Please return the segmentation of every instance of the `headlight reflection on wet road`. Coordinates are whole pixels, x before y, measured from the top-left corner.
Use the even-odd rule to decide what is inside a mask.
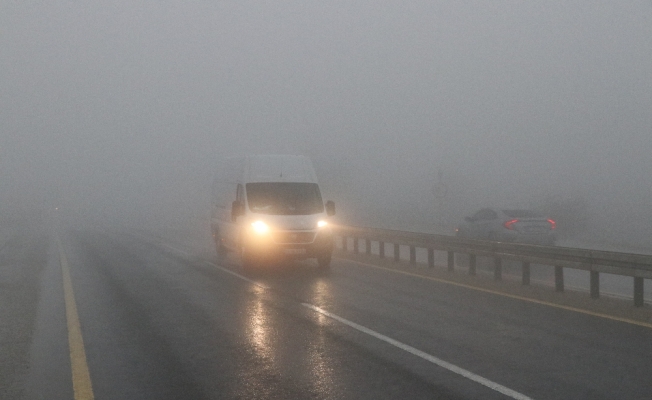
[[[272,351],[272,343],[270,343],[270,334],[269,330],[271,325],[268,314],[265,312],[265,308],[263,300],[265,289],[258,286],[254,286],[255,298],[249,305],[247,312],[248,319],[247,336],[249,341],[253,346],[258,356],[270,360],[274,360],[274,355]]]
[[[284,315],[274,304],[269,303],[268,293],[265,287],[255,286],[249,294],[245,309],[246,341],[262,368],[281,382],[306,385],[305,389],[319,397],[331,397],[336,387],[335,365],[330,352],[327,332],[328,326],[332,320],[325,316],[316,313],[317,321],[312,318],[310,323],[313,327],[310,331],[317,334],[306,334],[304,324],[293,317]],[[318,279],[313,284],[314,301],[321,305],[328,297],[330,286],[328,280]],[[271,388],[260,388],[263,392]]]
[[[328,344],[326,340],[326,327],[329,322],[329,318],[321,314],[317,314],[319,334],[312,336],[309,347],[307,363],[310,367],[311,372],[314,379],[315,390],[321,393],[331,393],[335,389],[334,368],[332,359],[329,355]],[[312,286],[313,304],[318,304],[326,306],[327,299],[332,298],[330,293],[331,289],[329,282],[324,278],[315,280]]]

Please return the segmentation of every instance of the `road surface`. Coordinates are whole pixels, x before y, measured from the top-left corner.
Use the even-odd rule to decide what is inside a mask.
[[[0,253],[1,325],[0,398],[73,399],[89,394],[98,399],[397,399],[649,399],[652,392],[652,326],[636,325],[457,286],[337,258],[328,272],[320,272],[313,261],[288,263],[253,273],[243,273],[236,256],[221,258],[182,244],[141,231],[78,230],[62,229],[56,232],[23,232],[4,235]]]

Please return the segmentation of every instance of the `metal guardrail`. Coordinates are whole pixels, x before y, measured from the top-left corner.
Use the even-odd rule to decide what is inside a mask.
[[[454,271],[455,265],[454,258],[456,253],[469,254],[469,275],[476,275],[476,256],[482,256],[494,258],[494,279],[502,280],[502,260],[513,260],[522,262],[522,284],[530,285],[530,264],[538,264],[554,266],[555,274],[555,291],[564,292],[564,268],[584,270],[590,272],[590,296],[597,299],[600,295],[600,273],[605,273],[633,277],[633,297],[635,307],[644,306],[644,279],[652,279],[652,256],[636,254],[563,247],[487,241],[434,234],[418,233],[384,229],[343,226],[337,226],[335,234],[342,239],[342,250],[348,251],[349,237],[353,242],[353,252],[360,253],[359,242],[364,239],[366,255],[371,255],[371,242],[379,242],[379,257],[385,258],[385,244],[393,245],[393,257],[395,261],[400,261],[400,245],[409,246],[409,262],[416,265],[416,248],[425,248],[428,253],[428,267],[434,268],[434,251],[447,251],[448,271]]]

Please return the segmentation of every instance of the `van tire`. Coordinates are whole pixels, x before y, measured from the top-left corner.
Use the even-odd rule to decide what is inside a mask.
[[[331,253],[328,253],[317,257],[318,268],[322,270],[326,270],[331,268],[330,267],[332,257]]]
[[[227,252],[227,249],[222,242],[220,237],[216,233],[214,244],[215,242],[215,247],[217,255],[221,257],[226,256]]]
[[[256,265],[256,261],[243,247],[241,250],[240,254],[241,262],[242,267],[245,272],[251,272],[255,270]]]

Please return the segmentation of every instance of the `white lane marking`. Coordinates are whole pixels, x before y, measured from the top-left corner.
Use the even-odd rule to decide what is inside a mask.
[[[204,261],[205,264],[213,267],[227,273],[237,277],[241,279],[257,286],[264,289],[269,289],[269,287],[246,277],[230,270],[226,268],[219,266],[216,264],[206,261]],[[159,244],[169,250],[170,250],[181,254],[189,258],[190,254],[183,250],[170,246],[166,244]]]
[[[226,268],[219,266],[216,264],[206,261],[204,261],[205,264],[213,267],[222,271],[230,274],[248,282],[265,289],[268,289],[268,287],[250,279],[244,276],[234,272]],[[170,250],[175,252],[180,253],[187,257],[191,257],[189,253],[185,251],[165,244],[160,244],[164,247]]]
[[[222,271],[237,277],[241,279],[257,286],[264,289],[269,289],[269,287],[253,280],[252,280],[229,269],[219,266],[216,264],[206,261],[205,262],[206,264]]]
[[[367,334],[401,349],[457,374],[505,395],[517,400],[532,400],[531,398],[513,390],[452,364],[405,344],[383,335],[370,329],[345,319],[308,303],[302,303],[302,305],[357,330]]]
[[[186,257],[190,257],[190,254],[187,252],[183,250],[175,248],[171,246],[164,244],[159,244],[162,246],[168,249],[169,250],[179,253],[185,256]]]
[[[376,332],[370,329],[338,316],[308,303],[302,303],[302,305],[346,325],[392,345],[450,371],[505,395],[516,400],[533,400],[533,399],[520,393],[452,364],[417,349]],[[269,287],[250,279],[231,270],[210,262],[203,261],[208,265],[239,278],[264,289],[269,289]],[[172,250],[187,254],[185,251],[173,248],[172,246],[163,245]]]

